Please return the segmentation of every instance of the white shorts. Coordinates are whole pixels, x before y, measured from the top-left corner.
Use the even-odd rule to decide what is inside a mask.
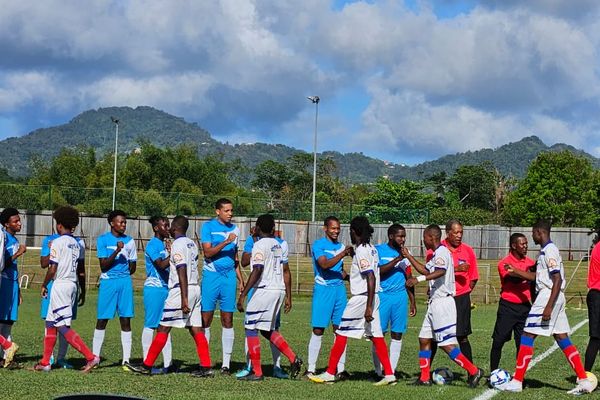
[[[51,322],[55,327],[66,326],[71,326],[73,307],[77,300],[77,283],[70,281],[56,280],[53,284],[50,296],[50,300],[46,317],[46,323]]]
[[[364,336],[371,337],[383,337],[379,312],[380,304],[379,295],[375,294],[373,304],[373,313],[372,315],[374,319],[370,322],[366,322],[364,316],[367,304],[368,295],[355,295],[350,298],[345,308],[338,328],[336,334],[352,338],[360,339]]]
[[[419,334],[419,338],[432,339],[436,341],[439,347],[453,344],[458,344],[456,337],[456,325],[457,321],[456,306],[453,296],[447,296],[430,300],[426,314]]]
[[[165,326],[178,328],[191,327],[202,327],[201,306],[200,287],[197,285],[190,285],[188,288],[188,305],[190,309],[190,313],[184,314],[181,309],[181,291],[179,287],[170,289],[164,307],[160,325]]]
[[[542,321],[542,315],[551,293],[551,290],[544,290],[539,292],[526,320],[524,330],[525,332],[541,336],[550,336],[555,334],[570,333],[570,327],[566,314],[565,309],[566,300],[562,291],[558,296],[552,311],[550,321]]]
[[[277,316],[285,300],[285,290],[274,290],[256,289],[247,304],[244,323],[245,329],[253,330],[270,331],[275,330],[276,326]]]

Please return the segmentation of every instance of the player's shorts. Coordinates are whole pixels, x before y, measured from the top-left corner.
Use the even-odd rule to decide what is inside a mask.
[[[419,334],[419,338],[432,339],[437,342],[438,346],[444,346],[458,343],[456,336],[456,305],[453,296],[448,296],[437,298],[430,300],[426,314]]]
[[[370,323],[365,320],[364,316],[367,304],[368,295],[364,295],[353,295],[349,300],[343,313],[339,327],[336,331],[336,334],[352,338],[360,339],[364,336],[371,337],[383,337],[383,332],[381,329],[381,324],[379,312],[380,306],[379,294],[375,294],[373,302],[373,319]]]
[[[0,288],[0,320],[5,321],[17,321],[19,304],[19,282],[8,279],[1,279]]]
[[[379,314],[381,322],[382,331],[387,332],[389,326],[391,326],[391,332],[398,333],[403,333],[407,331],[408,317],[408,293],[404,290],[393,292],[380,292],[379,295],[380,303]]]
[[[99,288],[97,308],[97,319],[113,319],[118,312],[119,317],[130,318],[134,316],[133,286],[131,277],[101,279]]]
[[[566,300],[562,291],[558,296],[552,311],[550,321],[542,321],[543,312],[548,302],[552,290],[547,289],[539,292],[527,318],[525,325],[524,331],[535,335],[544,336],[550,336],[555,334],[570,333],[570,327],[566,314],[565,309]]]
[[[312,308],[311,323],[313,328],[327,328],[331,322],[335,326],[340,326],[341,318],[348,301],[347,298],[345,285],[330,286],[315,284],[313,290]]]
[[[456,313],[457,317],[456,326],[456,334],[458,337],[470,335],[472,333],[471,322],[471,302],[470,293],[469,293],[453,297],[454,298],[456,306]]]
[[[143,291],[144,313],[144,327],[154,329],[159,326],[162,316],[165,303],[169,293],[169,289],[166,287],[158,287],[144,286]]]
[[[596,338],[600,339],[600,291],[598,290],[592,289],[588,291],[586,299],[587,306],[588,310],[589,326],[589,337]]]
[[[40,317],[45,320],[47,315],[50,302],[50,298],[54,281],[53,279],[48,283],[47,288],[48,292],[47,296],[41,299]],[[72,311],[72,316],[71,320],[76,320],[78,307],[77,304],[77,300],[73,306]],[[80,293],[77,292],[77,299]]]
[[[276,329],[277,317],[285,300],[285,290],[274,290],[256,289],[248,303],[246,309],[244,325],[246,329],[252,330],[271,331]]]
[[[67,281],[55,281],[51,292],[46,319],[46,323],[52,323],[54,327],[71,326],[72,316],[72,311],[77,301],[77,285],[75,282]]]
[[[218,302],[221,312],[235,312],[237,301],[237,277],[234,269],[227,272],[215,272],[204,270],[202,272],[202,280],[201,284],[202,294],[202,312],[211,312],[215,310]]]
[[[197,285],[188,285],[188,305],[191,311],[187,314],[183,314],[181,307],[181,291],[179,287],[169,289],[168,295],[164,305],[163,314],[159,325],[178,328],[193,327],[202,327],[201,302],[200,287]]]
[[[275,324],[275,328],[273,329],[277,330],[280,328],[281,324],[281,308],[280,310],[277,314]],[[249,290],[246,304],[248,304],[256,289],[254,288],[253,288]]]
[[[495,341],[504,343],[510,340],[513,333],[515,338],[520,338],[523,332],[526,320],[531,308],[531,304],[527,303],[513,303],[500,298],[497,312],[497,316],[492,336]]]

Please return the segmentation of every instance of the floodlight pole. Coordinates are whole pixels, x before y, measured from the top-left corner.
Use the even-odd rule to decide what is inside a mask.
[[[113,183],[112,206],[112,210],[115,210],[116,194],[116,189],[117,169],[118,147],[119,122],[119,120],[114,117],[111,117],[111,121],[115,124],[115,139],[114,162]]]
[[[306,98],[311,101],[315,106],[315,120],[314,131],[313,154],[313,177],[312,200],[312,217],[311,221],[315,223],[316,201],[316,184],[317,162],[317,138],[318,116],[318,107],[320,100],[319,96],[310,96]]]

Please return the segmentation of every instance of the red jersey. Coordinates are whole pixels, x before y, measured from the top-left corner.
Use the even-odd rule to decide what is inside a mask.
[[[587,285],[589,289],[593,289],[600,290],[600,243],[595,245],[591,253],[589,262],[588,279]]]
[[[501,282],[501,298],[509,302],[518,304],[531,302],[531,298],[530,281],[524,279],[517,281],[509,278],[508,273],[503,266],[506,264],[510,264],[516,269],[527,271],[535,264],[535,261],[527,257],[523,259],[519,259],[511,253],[510,254],[498,262],[498,270]]]
[[[452,255],[454,264],[456,296],[467,294],[471,292],[471,282],[479,279],[477,260],[474,252],[472,248],[463,242],[458,248],[452,249],[447,243],[445,239],[441,243],[449,249]],[[457,271],[461,265],[466,263],[470,265],[467,271]]]

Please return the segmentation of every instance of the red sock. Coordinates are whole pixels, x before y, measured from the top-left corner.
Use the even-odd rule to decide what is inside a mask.
[[[47,327],[44,339],[44,345],[43,356],[40,364],[45,366],[50,365],[50,361],[57,338],[57,329],[54,327]]]
[[[382,366],[385,376],[394,375],[391,365],[388,352],[387,346],[385,341],[383,337],[373,337],[371,340],[375,348],[376,353]]]
[[[4,337],[0,335],[0,347],[5,350],[11,347],[13,343]]]
[[[419,353],[419,364],[421,372],[419,379],[423,382],[427,382],[431,379],[430,368],[431,350],[420,350]]]
[[[524,345],[522,341],[518,352],[517,359],[517,363],[515,373],[513,379],[518,381],[523,382],[526,371],[530,361],[531,361],[533,354],[533,346]]]
[[[562,350],[570,364],[576,374],[578,379],[586,379],[587,377],[585,369],[582,363],[580,355],[576,347],[571,343],[569,346],[562,349]]]
[[[152,342],[147,354],[146,358],[142,363],[147,367],[152,367],[160,354],[166,343],[168,338],[168,333],[162,332],[157,332],[157,333]]]
[[[260,341],[256,331],[252,331],[251,335],[247,332],[246,338],[248,347],[248,353],[255,376],[262,376],[261,356]]]
[[[69,329],[61,332],[69,344],[86,358],[87,361],[92,361],[95,357],[91,350],[87,346],[79,335],[72,329]]]
[[[276,346],[279,351],[283,354],[293,363],[296,359],[296,355],[283,337],[278,331],[272,331],[271,334],[270,341]]]
[[[348,337],[336,334],[333,346],[330,355],[327,371],[330,375],[335,375],[337,371],[337,366],[340,359],[343,353],[346,348],[347,342]]]
[[[204,333],[205,332],[200,332],[193,336],[195,341],[197,354],[199,358],[201,367],[211,368],[211,363],[210,352],[208,342]]]
[[[459,347],[454,347],[449,354],[450,358],[469,373],[470,375],[474,375],[479,369],[461,352]]]

